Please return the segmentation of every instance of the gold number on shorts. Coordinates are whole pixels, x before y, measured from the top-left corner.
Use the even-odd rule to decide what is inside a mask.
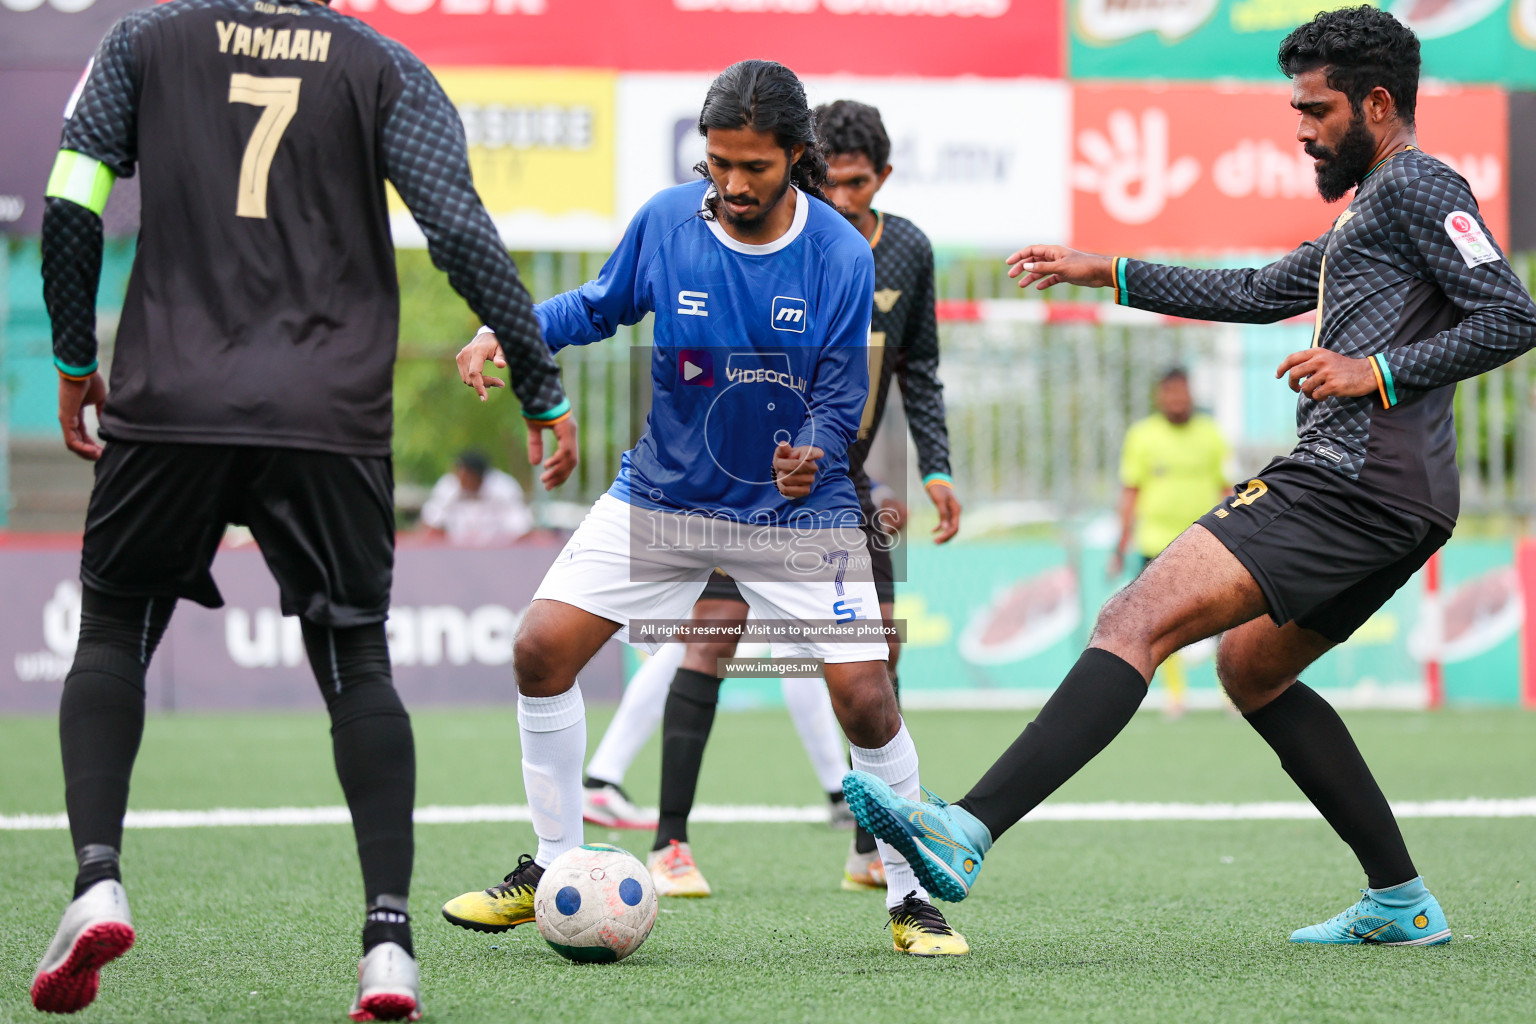
[[[1230,504],[1230,508],[1249,505],[1268,492],[1268,486],[1258,479],[1252,479],[1244,490],[1240,492]]]
[[[228,102],[233,103],[246,103],[264,108],[246,146],[241,164],[237,196],[237,216],[263,219],[267,217],[268,179],[272,162],[283,134],[297,110],[301,80],[297,77],[263,77],[234,72],[231,76]]]

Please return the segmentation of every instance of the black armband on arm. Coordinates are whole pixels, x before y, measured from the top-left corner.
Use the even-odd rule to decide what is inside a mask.
[[[84,379],[97,370],[96,301],[103,256],[102,220],[95,212],[67,199],[50,196],[46,200],[42,226],[41,253],[44,296],[52,327],[54,361],[59,373],[71,379]]]

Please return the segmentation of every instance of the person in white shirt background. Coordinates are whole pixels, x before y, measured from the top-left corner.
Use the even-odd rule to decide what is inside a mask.
[[[471,450],[459,454],[452,470],[437,481],[422,509],[420,522],[425,529],[436,535],[445,535],[451,544],[473,546],[512,542],[534,530],[534,519],[518,483],[511,475],[492,467],[484,453]]]

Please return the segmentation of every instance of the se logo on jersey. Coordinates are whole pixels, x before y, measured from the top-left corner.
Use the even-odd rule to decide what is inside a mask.
[[[771,313],[771,325],[776,330],[798,333],[805,333],[807,314],[805,299],[782,296],[776,296],[773,301]]]
[[[1454,211],[1445,218],[1445,227],[1457,249],[1468,266],[1472,267],[1499,260],[1500,256],[1475,218],[1463,211]]]

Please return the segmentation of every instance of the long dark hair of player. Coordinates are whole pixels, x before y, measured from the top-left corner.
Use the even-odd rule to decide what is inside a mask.
[[[751,58],[729,66],[714,81],[708,91],[698,120],[698,133],[705,137],[710,129],[731,130],[746,128],[771,135],[788,156],[796,145],[804,145],[802,156],[789,167],[790,181],[802,191],[828,203],[822,188],[827,178],[827,166],[816,137],[815,122],[802,84],[794,72],[780,63]],[[719,196],[713,194],[707,201],[706,216],[712,219],[718,214]],[[709,178],[707,162],[702,161],[694,167],[699,174]]]

